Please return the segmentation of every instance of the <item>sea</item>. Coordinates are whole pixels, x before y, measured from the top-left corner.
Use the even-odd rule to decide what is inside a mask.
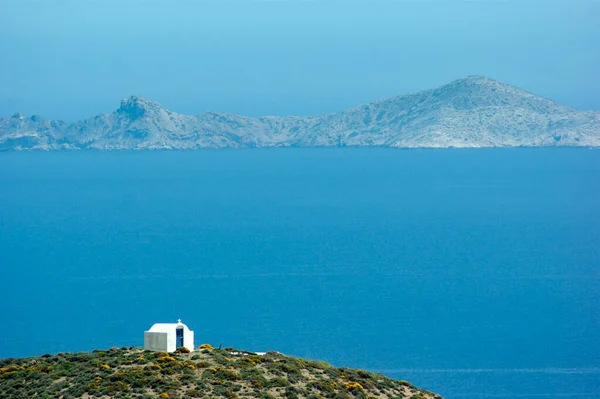
[[[195,331],[196,343],[258,351],[275,350],[289,355],[326,361],[334,365],[364,369],[411,382],[448,398],[600,398],[600,149],[553,148],[404,150],[374,148],[285,148],[138,152],[0,152],[0,358],[143,345],[143,332],[157,322],[182,321]]]

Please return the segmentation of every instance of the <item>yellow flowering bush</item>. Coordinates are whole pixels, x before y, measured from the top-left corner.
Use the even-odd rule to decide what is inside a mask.
[[[356,382],[346,382],[345,385],[346,389],[350,391],[359,390],[364,390],[363,386],[360,383]]]
[[[157,363],[153,363],[150,367],[151,369],[156,370],[160,370],[163,368]]]
[[[201,344],[199,347],[199,349],[204,350],[206,350],[211,351],[215,349],[211,346],[213,345],[207,344]]]

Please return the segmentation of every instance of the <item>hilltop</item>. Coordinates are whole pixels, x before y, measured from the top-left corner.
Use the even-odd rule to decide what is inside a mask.
[[[313,117],[283,116],[252,117],[210,112],[197,115],[183,115],[164,108],[155,102],[136,96],[123,100],[116,111],[73,123],[43,119],[39,116],[25,117],[17,113],[11,117],[0,119],[0,150],[127,150],[272,147],[350,146],[367,146],[409,148],[553,146],[600,146],[600,112],[579,110],[559,104],[512,86],[481,76],[468,76],[432,90],[382,100],[337,113]]]
[[[439,395],[417,388],[405,381],[396,381],[379,374],[345,368],[336,368],[324,362],[289,357],[276,352],[269,352],[261,356],[248,352],[231,349],[215,349],[205,344],[192,353],[165,353],[148,351],[136,348],[114,348],[105,351],[97,350],[91,353],[64,353],[19,359],[0,360],[0,398],[135,398],[139,399],[162,398],[218,398],[233,399],[244,398],[275,399],[279,398],[296,399],[442,399]]]

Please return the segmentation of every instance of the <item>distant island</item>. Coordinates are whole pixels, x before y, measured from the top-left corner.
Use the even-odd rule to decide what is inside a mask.
[[[575,146],[600,147],[600,112],[574,109],[486,77],[468,76],[432,90],[377,101],[336,113],[313,117],[283,116],[250,117],[220,113],[209,112],[198,115],[184,115],[165,109],[155,102],[136,96],[123,100],[116,111],[73,123],[45,119],[38,116],[25,117],[19,114],[0,119],[0,151],[45,150],[188,150],[206,148],[307,147],[338,147],[353,146],[407,148],[450,148]]]
[[[232,349],[216,349],[204,343],[198,350],[191,353],[185,350],[172,353],[147,351],[136,348],[126,348],[94,351],[90,353],[63,353],[28,358],[0,360],[0,396],[14,399],[38,397],[43,398],[129,398],[146,399],[157,398],[166,399],[215,398],[234,399],[241,398],[276,399],[442,399],[439,395],[417,388],[405,381],[396,381],[380,374],[346,368],[336,368],[324,362],[289,357],[276,352],[269,352],[263,355]]]

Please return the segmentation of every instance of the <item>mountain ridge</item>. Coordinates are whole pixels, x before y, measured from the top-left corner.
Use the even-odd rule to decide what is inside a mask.
[[[382,99],[342,111],[316,116],[272,116],[255,117],[215,112],[207,112],[194,115],[180,114],[144,97],[132,96],[122,100],[117,110],[72,123],[45,119],[39,116],[25,117],[17,113],[8,118],[0,118],[0,150],[121,150],[217,148],[347,146],[369,146],[406,148],[574,146],[600,146],[600,112],[575,109],[523,90],[483,76],[472,75],[456,80],[434,89]]]

